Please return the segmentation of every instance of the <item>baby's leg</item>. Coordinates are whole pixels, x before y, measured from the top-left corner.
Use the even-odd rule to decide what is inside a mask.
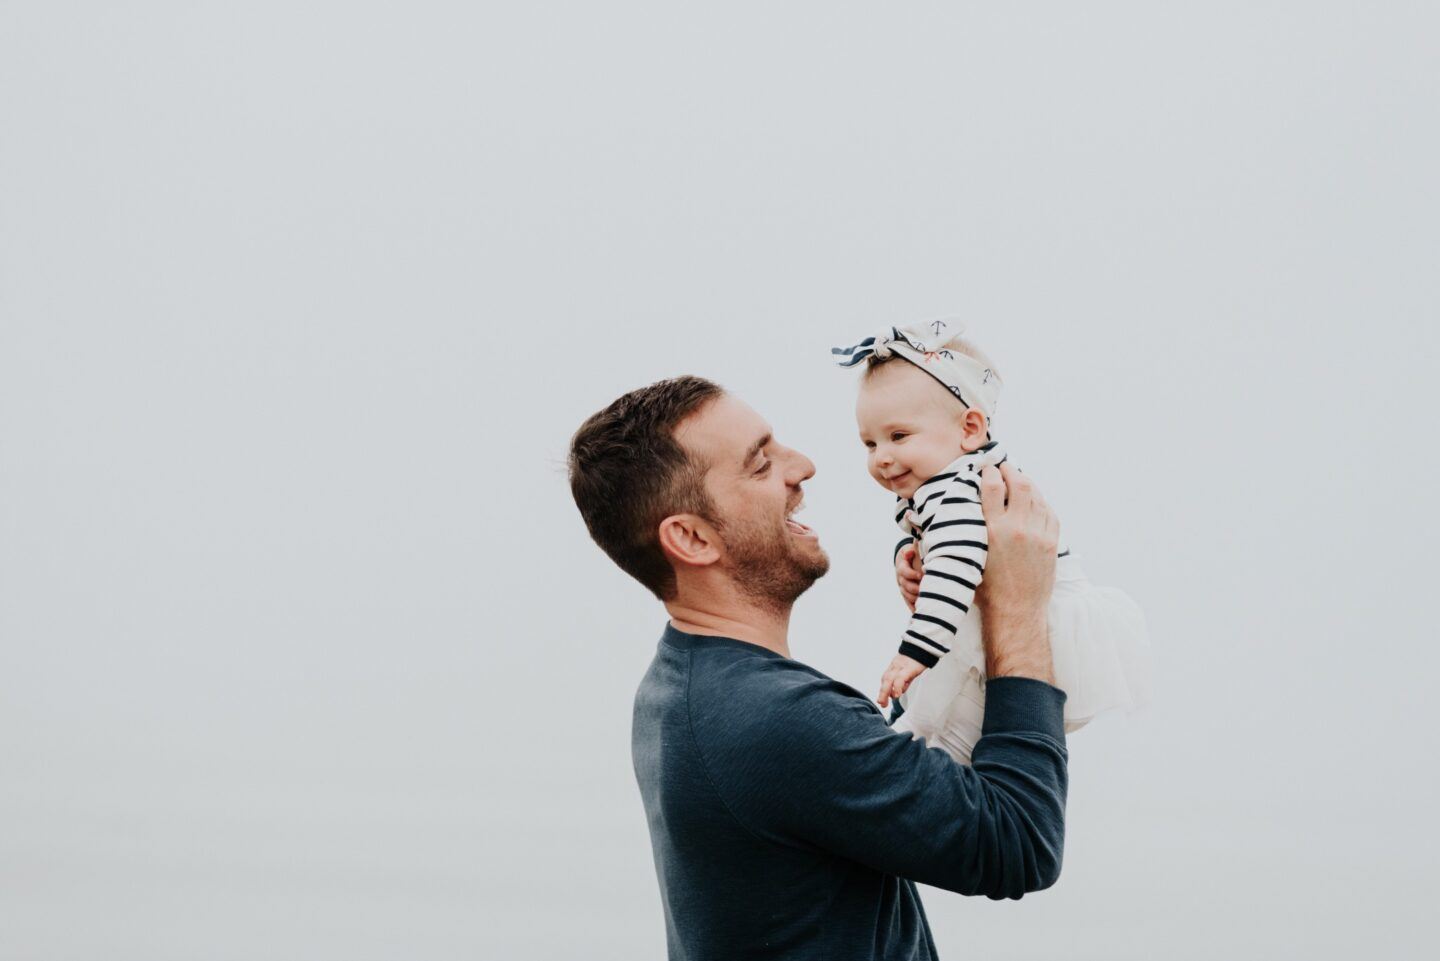
[[[976,669],[967,670],[962,677],[948,677],[940,669],[946,666],[943,658],[935,670],[941,672],[937,675],[927,674],[921,676],[932,683],[921,692],[911,691],[922,695],[893,725],[894,729],[924,739],[929,747],[939,747],[961,764],[969,765],[974,746],[980,737],[983,726],[984,706],[983,684]]]
[[[983,683],[978,672],[972,669],[968,673],[959,691],[953,698],[946,713],[943,724],[928,741],[929,745],[940,747],[961,764],[969,765],[974,747],[982,734],[984,715],[984,696]]]

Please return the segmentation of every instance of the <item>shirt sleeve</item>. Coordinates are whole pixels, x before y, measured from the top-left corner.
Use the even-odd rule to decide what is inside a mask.
[[[1061,871],[1068,764],[1062,722],[1064,693],[1038,680],[999,677],[988,682],[984,727],[970,766],[960,765],[943,752],[888,727],[876,707],[856,691],[828,678],[807,678],[702,751],[731,814],[756,836],[851,859],[881,872],[968,895],[1015,898],[1053,884]]]
[[[892,564],[896,561],[901,550],[915,542],[913,537],[908,536],[898,541],[892,552]]]
[[[962,476],[951,484],[931,507],[921,533],[921,552],[924,571],[915,610],[904,632],[899,651],[930,668],[950,650],[960,619],[968,614],[983,575],[988,548],[988,539],[977,486]]]

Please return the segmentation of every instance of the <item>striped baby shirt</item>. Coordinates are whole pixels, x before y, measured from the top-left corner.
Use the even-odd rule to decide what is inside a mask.
[[[980,502],[979,484],[982,467],[1005,463],[1009,457],[994,440],[975,451],[962,454],[938,474],[925,481],[910,498],[897,497],[894,519],[907,536],[896,545],[895,553],[915,542],[924,570],[914,611],[905,631],[898,651],[931,668],[951,650],[959,622],[969,613],[984,573],[988,547],[987,533]],[[969,656],[983,656],[983,651],[973,651]]]
[[[910,498],[897,497],[895,521],[908,536],[896,546],[896,553],[907,544],[916,543],[924,571],[915,608],[898,651],[931,668],[950,650],[960,620],[968,614],[984,572],[988,541],[980,500],[979,471],[986,465],[1003,463],[1005,456],[994,440],[976,451],[964,453],[938,474],[925,481]]]

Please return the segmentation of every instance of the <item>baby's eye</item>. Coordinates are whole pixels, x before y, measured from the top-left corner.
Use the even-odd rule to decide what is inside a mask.
[[[896,432],[892,432],[891,437],[892,442],[898,442],[908,435],[907,433],[898,431]]]
[[[873,450],[875,447],[875,443],[872,441],[863,441],[864,448]]]

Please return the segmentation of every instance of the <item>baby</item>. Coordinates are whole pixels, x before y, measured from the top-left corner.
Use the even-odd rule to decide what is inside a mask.
[[[867,362],[856,408],[860,437],[868,452],[868,470],[876,482],[896,495],[894,519],[906,536],[895,549],[896,576],[912,614],[894,658],[883,675],[878,700],[882,706],[899,697],[904,712],[894,725],[941,747],[962,763],[968,763],[983,724],[984,655],[974,597],[984,575],[987,548],[986,529],[979,501],[980,469],[1006,462],[1007,455],[989,432],[1002,382],[988,358],[965,339],[955,321],[937,320],[885,332],[851,347],[831,350],[838,365],[848,367]],[[1104,709],[1139,706],[1147,697],[1148,643],[1143,614],[1123,591],[1091,585],[1063,544],[1057,557],[1056,582],[1048,613],[1056,682],[1066,692],[1065,729],[1075,731]]]

